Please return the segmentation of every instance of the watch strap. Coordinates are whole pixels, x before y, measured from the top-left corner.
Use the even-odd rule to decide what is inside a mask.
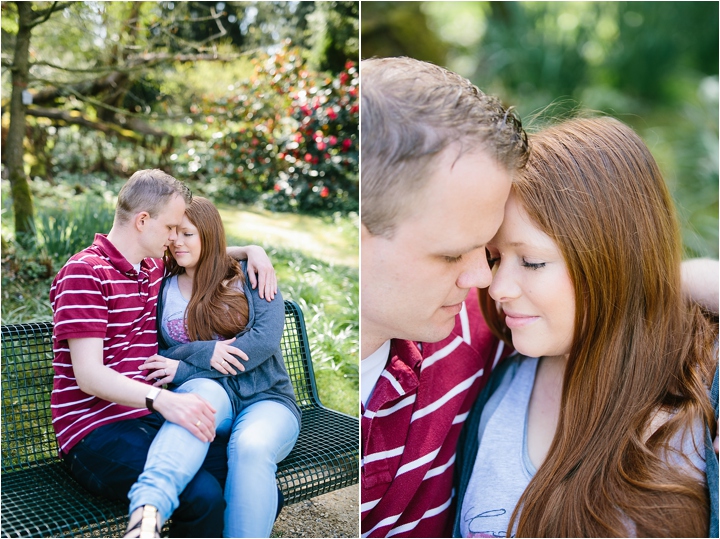
[[[152,387],[146,396],[145,401],[147,409],[152,412],[156,411],[154,407],[154,401],[160,393],[161,388],[156,387]]]

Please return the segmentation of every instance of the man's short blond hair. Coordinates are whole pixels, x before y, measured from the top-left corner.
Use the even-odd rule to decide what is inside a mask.
[[[448,70],[429,63],[408,58],[382,58],[361,61],[361,206],[362,222],[371,234],[389,236],[416,193],[423,187],[432,170],[434,158],[452,143],[459,143],[461,152],[481,150],[510,170],[522,167],[527,159],[528,148],[527,137],[517,116],[496,98],[485,94],[466,79]]]
[[[165,205],[176,196],[182,197],[187,205],[192,201],[192,195],[189,189],[181,182],[172,176],[159,169],[148,169],[135,172],[123,186],[119,192],[114,221],[118,224],[127,224],[138,212],[147,211],[151,218],[156,218]]]

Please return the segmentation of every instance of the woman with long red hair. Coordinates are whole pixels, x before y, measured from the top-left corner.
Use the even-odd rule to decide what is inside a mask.
[[[717,366],[718,322],[681,293],[681,240],[671,198],[650,151],[631,129],[613,118],[573,119],[531,136],[531,157],[512,189],[501,228],[487,249],[494,276],[491,286],[480,294],[487,323],[520,353],[498,368],[468,419],[458,452],[460,478],[455,533],[464,536],[603,537],[661,536],[706,537],[710,520],[717,537],[717,459],[710,443],[718,424],[709,393]],[[707,476],[715,485],[709,490]]]
[[[247,268],[227,254],[225,232],[219,212],[210,201],[201,197],[194,197],[187,207],[166,261],[167,273],[158,296],[158,322],[159,354],[150,358],[141,368],[150,370],[148,377],[157,386],[171,383],[176,392],[193,393],[208,401],[214,410],[215,433],[228,439],[226,456],[219,456],[228,465],[225,487],[224,536],[229,537],[269,537],[280,503],[275,477],[277,465],[292,449],[299,435],[301,415],[280,349],[284,323],[284,303],[279,291],[270,302],[262,299],[258,289],[250,288]],[[162,526],[177,507],[184,488],[203,464],[211,444],[187,429],[166,421],[153,441],[143,472],[129,492],[130,510],[127,537],[159,537]],[[198,421],[195,427],[202,433],[203,422]]]

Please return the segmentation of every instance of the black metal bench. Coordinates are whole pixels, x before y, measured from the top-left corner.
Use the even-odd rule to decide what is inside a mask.
[[[49,404],[53,378],[52,357],[52,323],[29,323],[2,326],[2,454],[1,523],[3,537],[102,537],[121,536],[126,526],[128,504],[110,501],[90,494],[69,475],[63,461],[58,458]],[[301,432],[295,448],[279,466],[277,481],[287,505],[358,483],[359,422],[356,418],[325,408],[318,397],[303,316],[299,307],[293,301],[285,301],[286,324],[282,342],[283,355],[303,415]]]

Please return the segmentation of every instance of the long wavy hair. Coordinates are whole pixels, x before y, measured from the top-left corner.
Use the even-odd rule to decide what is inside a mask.
[[[226,241],[224,228],[219,212],[209,200],[195,196],[187,207],[185,214],[198,231],[201,242],[201,251],[193,279],[192,295],[187,308],[187,332],[190,340],[213,340],[216,334],[226,338],[232,338],[247,325],[249,312],[248,302],[243,292],[244,277],[239,263],[226,252]],[[170,276],[185,273],[185,269],[170,256],[166,256],[166,265]]]
[[[512,188],[526,211],[539,228],[556,242],[564,257],[575,289],[575,322],[573,339],[564,376],[559,421],[548,455],[523,494],[511,518],[508,534],[516,527],[517,536],[548,537],[666,536],[699,537],[708,534],[709,498],[705,484],[685,466],[668,465],[669,453],[679,453],[670,440],[687,432],[688,426],[703,420],[714,432],[717,423],[707,393],[717,364],[713,352],[718,333],[716,322],[709,320],[701,308],[684,297],[680,288],[681,240],[673,204],[654,159],[642,140],[627,126],[611,118],[572,119],[531,136],[531,157]],[[487,291],[481,291],[481,306],[492,328],[507,341],[510,334]],[[651,422],[659,411],[670,418],[652,433]],[[698,451],[704,456],[703,441],[699,441]]]

